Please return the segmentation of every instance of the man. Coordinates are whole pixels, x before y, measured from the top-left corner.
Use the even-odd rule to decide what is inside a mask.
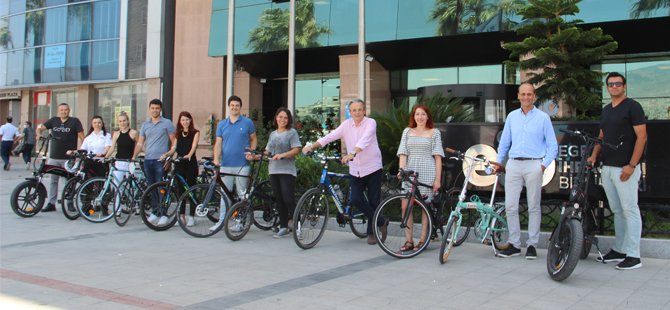
[[[175,127],[169,119],[162,117],[162,102],[158,99],[152,99],[149,104],[149,111],[150,117],[142,124],[139,135],[140,135],[133,154],[133,159],[144,149],[145,158],[144,165],[144,172],[147,180],[147,184],[153,184],[161,181],[164,176],[165,172],[163,165],[160,161],[169,155],[170,149],[176,147]],[[167,210],[154,205],[152,208],[152,212],[148,218],[148,221],[155,225],[162,226],[168,224]]]
[[[360,99],[356,99],[349,104],[350,118],[341,123],[337,128],[316,142],[303,148],[303,153],[308,153],[335,140],[342,139],[349,154],[341,158],[342,163],[349,165],[349,173],[353,177],[350,182],[352,204],[358,206],[364,213],[368,219],[373,219],[375,208],[380,204],[381,192],[382,168],[382,158],[376,135],[376,121],[365,116],[365,103]],[[377,243],[373,233],[372,221],[368,221],[367,233],[368,237],[367,242],[372,245]],[[382,234],[382,241],[385,240],[388,224],[387,220],[381,219],[377,224]],[[363,191],[367,191],[368,202],[364,198]]]
[[[59,166],[63,167],[69,158],[66,151],[78,149],[84,138],[84,132],[83,127],[79,119],[75,117],[70,117],[70,109],[68,103],[61,103],[58,107],[58,116],[51,118],[37,127],[37,136],[41,136],[43,129],[51,130],[51,134],[54,139],[50,142],[49,147],[50,155],[47,164]],[[60,177],[52,174],[48,194],[48,203],[46,207],[41,210],[41,212],[48,212],[55,211],[55,205],[57,201],[58,193],[58,185]]]
[[[227,188],[232,190],[234,181],[238,196],[242,196],[246,190],[249,180],[247,176],[250,174],[250,166],[244,155],[250,150],[255,150],[257,146],[257,139],[255,126],[251,120],[241,114],[242,99],[234,95],[228,99],[227,104],[229,108],[229,116],[225,119],[219,122],[217,126],[215,144],[213,150],[214,160],[214,164],[221,166],[220,171],[224,173],[242,175],[240,176],[224,176],[223,181]],[[225,213],[221,211],[219,221],[212,226],[209,230],[215,230],[224,223]]]
[[[505,203],[509,234],[509,248],[497,254],[501,257],[517,256],[521,254],[519,210],[519,200],[522,189],[525,185],[529,213],[528,236],[526,254],[526,259],[533,259],[537,258],[536,247],[539,241],[541,218],[541,200],[542,178],[545,168],[549,166],[557,155],[558,147],[556,136],[549,116],[535,107],[534,103],[536,99],[534,86],[527,82],[520,84],[518,92],[518,98],[521,104],[520,108],[513,111],[507,116],[498,148],[497,161],[501,163],[508,154],[509,159],[505,167]]]
[[[6,171],[9,171],[11,165],[10,160],[10,156],[13,145],[16,140],[18,140],[18,128],[12,124],[13,118],[10,116],[6,118],[7,123],[0,127],[0,138],[2,142],[0,148],[0,153],[2,158],[4,162],[4,167],[2,168]]]
[[[607,89],[611,97],[611,103],[603,108],[601,118],[599,136],[604,142],[614,145],[622,145],[617,149],[596,145],[588,161],[593,164],[601,154],[602,165],[601,178],[611,211],[614,215],[615,233],[615,243],[611,250],[605,255],[597,258],[598,261],[611,262],[618,262],[616,269],[623,270],[634,269],[642,267],[640,259],[640,244],[642,223],[638,203],[638,185],[641,175],[640,165],[647,140],[646,128],[644,111],[639,103],[626,96],[626,80],[624,76],[613,71],[606,78]]]

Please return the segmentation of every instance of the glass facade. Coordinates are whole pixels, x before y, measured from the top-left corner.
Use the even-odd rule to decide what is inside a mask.
[[[322,128],[333,128],[339,124],[340,112],[340,80],[337,73],[325,73],[321,74],[313,74],[298,76],[296,78],[296,100],[295,116],[304,124],[309,124],[312,126],[318,126]]]
[[[118,71],[120,15],[120,0],[67,1],[10,0],[0,2],[0,68],[7,68],[0,72],[0,86],[14,86],[64,82],[99,80],[118,80]]]
[[[108,87],[103,87],[97,88],[97,96],[96,103],[94,107],[94,111],[95,115],[100,115],[105,121],[106,126],[109,130],[118,129],[118,124],[117,117],[119,112],[124,111],[129,114],[131,122],[131,128],[139,130],[146,118],[148,108],[147,103],[148,101],[146,97],[147,87],[145,83],[138,83],[136,84]]]

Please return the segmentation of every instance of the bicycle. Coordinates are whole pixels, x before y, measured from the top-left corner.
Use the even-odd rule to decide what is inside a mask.
[[[309,249],[315,246],[321,239],[325,231],[328,221],[330,211],[329,204],[329,200],[332,200],[337,210],[337,222],[340,227],[345,227],[348,223],[353,234],[361,239],[367,237],[367,230],[368,220],[361,210],[351,205],[351,191],[345,196],[341,189],[336,189],[330,179],[333,178],[348,180],[352,178],[349,174],[329,172],[329,161],[340,161],[340,156],[327,156],[322,153],[313,153],[312,156],[316,157],[320,162],[322,169],[320,180],[318,185],[306,191],[297,202],[293,217],[293,225],[292,229],[295,233],[293,235],[295,243],[302,249]],[[343,197],[347,197],[346,201]]]
[[[47,138],[41,137],[39,139],[42,143],[37,154],[42,154],[41,163],[37,166],[37,155],[33,161],[33,176],[18,184],[12,192],[10,198],[10,204],[14,213],[21,217],[32,217],[41,211],[44,205],[47,195],[47,191],[42,181],[45,174],[49,174],[66,178],[70,178],[74,175],[67,171],[64,167],[46,164],[47,158],[45,152],[48,148],[50,141],[56,139],[50,135]]]
[[[74,176],[68,179],[61,193],[61,197],[60,201],[62,211],[65,217],[70,220],[75,220],[79,218],[80,214],[75,205],[74,199],[78,189],[83,182],[93,176],[93,171],[87,168],[86,162],[93,160],[94,155],[84,150],[78,150],[71,154],[72,158],[66,162],[65,167],[66,170],[74,175]]]
[[[466,238],[471,227],[467,226],[465,231],[460,235],[462,227],[463,215],[463,210],[476,210],[479,216],[472,228],[481,243],[488,244],[492,246],[495,255],[509,247],[508,238],[509,237],[504,204],[495,202],[495,197],[499,174],[504,172],[504,167],[500,164],[489,160],[482,156],[473,157],[465,155],[464,153],[446,147],[446,152],[454,155],[451,159],[460,160],[464,162],[469,161],[467,171],[456,206],[449,216],[439,254],[439,261],[442,265],[446,262],[454,246],[462,244]],[[492,166],[497,166],[496,176],[493,185],[490,201],[487,203],[482,202],[478,196],[474,195],[470,197],[470,201],[465,201],[467,194],[467,186],[471,176],[477,166],[484,169],[489,175],[492,170]]]
[[[81,216],[88,221],[95,223],[101,223],[110,220],[114,215],[121,198],[115,181],[114,172],[128,172],[128,170],[119,169],[114,165],[116,158],[102,158],[98,160],[109,165],[109,170],[106,176],[99,176],[88,179],[77,189],[75,199],[75,205]]]
[[[259,176],[260,171],[266,156],[273,157],[262,151],[252,151],[251,154],[259,157],[256,161],[253,174],[250,178],[246,191],[240,201],[236,202],[227,212],[225,220],[224,229],[225,234],[230,240],[235,241],[241,240],[249,231],[252,223],[263,230],[276,229],[279,224],[279,213],[276,208],[276,204],[272,194],[271,184],[268,180],[260,181]]]
[[[118,226],[125,226],[133,214],[140,215],[140,210],[139,203],[141,200],[143,194],[147,187],[146,180],[142,168],[144,159],[140,158],[137,160],[120,160],[123,161],[128,161],[129,163],[129,167],[127,171],[122,169],[115,169],[124,173],[123,179],[118,186],[120,198],[119,204],[115,205],[114,216],[115,221]]]
[[[617,150],[621,144],[617,145],[610,144],[577,130],[573,131],[560,128],[560,131],[581,140],[586,144],[582,154],[576,178],[574,178],[568,201],[564,202],[561,207],[560,218],[548,241],[547,270],[551,278],[556,281],[562,281],[569,277],[574,270],[579,260],[587,257],[593,244],[595,245],[601,260],[603,256],[598,245],[596,234],[598,230],[598,222],[596,218],[596,208],[592,206],[589,196],[592,175],[594,171],[593,166],[587,162],[587,158],[591,153],[596,143]]]

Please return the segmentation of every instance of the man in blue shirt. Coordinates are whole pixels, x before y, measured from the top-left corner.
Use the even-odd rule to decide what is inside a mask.
[[[245,153],[251,150],[255,150],[257,146],[257,140],[255,127],[252,121],[241,114],[242,100],[237,96],[232,95],[227,102],[229,109],[229,117],[219,122],[217,126],[215,144],[213,148],[214,164],[221,166],[220,171],[224,173],[242,175],[242,176],[224,176],[223,181],[227,188],[232,190],[234,181],[238,196],[242,196],[246,190],[249,179],[243,176],[249,176],[250,171],[250,167],[248,162],[245,157]],[[209,230],[216,230],[220,225],[224,223],[225,213],[221,211],[220,220]]]
[[[541,192],[543,171],[550,165],[557,155],[558,148],[556,136],[549,116],[535,107],[535,89],[532,84],[525,82],[519,86],[518,97],[522,107],[511,112],[507,117],[499,144],[497,161],[502,163],[505,157],[509,154],[509,159],[505,167],[506,171],[505,182],[505,203],[509,234],[509,248],[497,254],[501,257],[519,256],[521,252],[520,247],[519,199],[523,187],[526,187],[527,202],[529,213],[528,235],[526,255],[526,259],[535,259],[537,256],[535,247],[539,241],[541,218]]]

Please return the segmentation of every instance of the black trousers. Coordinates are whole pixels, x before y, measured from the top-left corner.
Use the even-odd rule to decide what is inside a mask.
[[[277,206],[280,218],[280,227],[285,229],[288,225],[288,221],[293,215],[296,206],[295,197],[295,176],[288,174],[270,174],[270,181],[273,193],[277,201]]]

